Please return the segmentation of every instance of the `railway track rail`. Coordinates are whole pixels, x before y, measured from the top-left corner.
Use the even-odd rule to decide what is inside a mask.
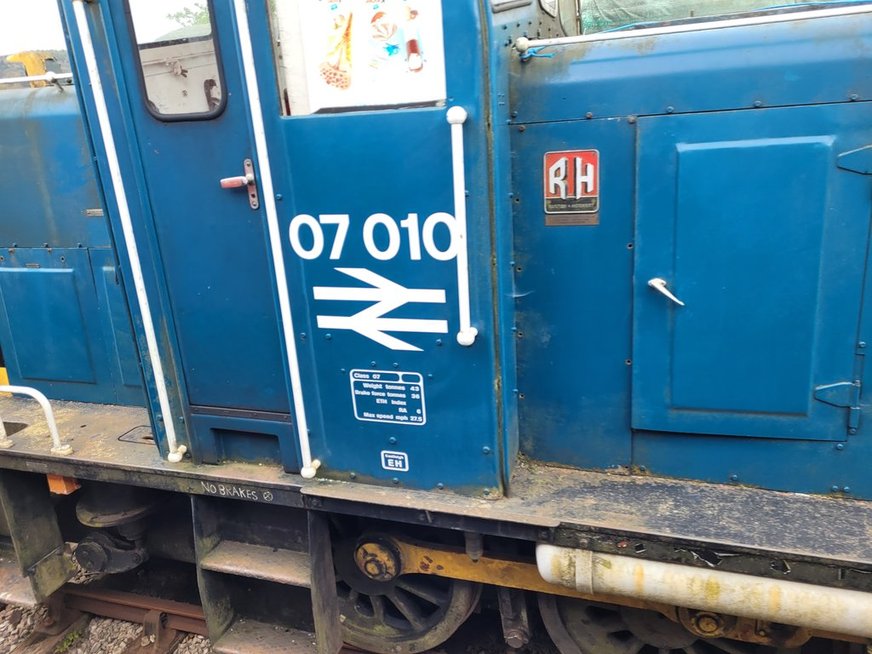
[[[193,634],[208,637],[208,631],[203,610],[199,605],[180,602],[122,591],[67,584],[56,595],[49,604],[48,616],[30,637],[16,647],[10,654],[55,654],[70,649],[85,632],[92,617],[100,617],[140,624],[144,627],[141,636],[132,641],[121,654],[173,654],[187,634]],[[318,651],[312,643],[298,643],[283,650],[289,654],[314,654]],[[346,646],[341,654],[353,654],[364,651]]]

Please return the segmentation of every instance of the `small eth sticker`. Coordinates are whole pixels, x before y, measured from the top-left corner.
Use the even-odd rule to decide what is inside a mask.
[[[381,451],[381,462],[383,469],[395,472],[409,472],[409,462],[408,455],[402,452],[386,451]]]
[[[600,205],[599,150],[575,150],[573,151],[547,152],[544,156],[544,207],[546,215],[546,226],[574,225],[598,225]]]

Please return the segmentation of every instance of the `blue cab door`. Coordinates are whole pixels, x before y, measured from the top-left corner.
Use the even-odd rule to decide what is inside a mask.
[[[281,460],[288,469],[297,467],[298,451],[292,428],[271,268],[262,210],[237,188],[223,188],[219,180],[244,176],[252,154],[250,119],[235,44],[235,29],[228,3],[150,2],[143,0],[108,0],[85,6],[109,106],[111,129],[120,154],[124,184],[140,252],[164,366],[169,371],[168,392],[179,413],[172,417],[177,431],[187,430],[191,453],[197,461],[215,462],[227,459]],[[64,3],[80,80],[90,80],[91,73],[85,70],[79,33],[71,3]],[[103,143],[89,84],[80,85],[94,140]],[[118,221],[112,221],[119,250],[124,251],[125,239]],[[114,213],[114,191],[107,172],[102,179]],[[193,7],[194,13],[173,12]]]
[[[799,439],[843,440],[853,428],[858,410],[858,335],[870,215],[870,179],[845,165],[845,154],[872,143],[872,110],[859,104],[837,104],[643,118],[639,119],[632,426],[638,430]],[[681,304],[657,289],[658,284],[673,295]]]

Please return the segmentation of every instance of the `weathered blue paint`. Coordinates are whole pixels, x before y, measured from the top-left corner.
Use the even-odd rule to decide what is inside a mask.
[[[872,497],[872,483],[861,480],[867,407],[851,407],[854,380],[866,381],[861,343],[869,341],[866,250],[872,179],[861,155],[842,156],[872,144],[869,65],[872,23],[868,15],[551,47],[552,57],[521,61],[510,45],[519,36],[555,36],[556,24],[539,16],[537,3],[494,14],[475,2],[443,2],[448,66],[448,105],[461,105],[471,113],[465,129],[473,322],[481,334],[470,349],[457,345],[458,311],[454,261],[414,260],[405,252],[383,261],[368,255],[360,235],[366,217],[382,212],[396,220],[453,211],[446,107],[281,117],[265,2],[248,6],[276,192],[290,294],[312,447],[324,475],[425,488],[444,487],[491,495],[505,490],[519,450],[534,458],[580,467],[641,466],[657,474],[816,492],[848,486],[859,496]],[[299,463],[262,208],[252,212],[244,194],[218,190],[217,178],[241,173],[241,159],[254,156],[230,1],[214,2],[215,27],[222,54],[228,108],[214,120],[167,124],[156,121],[144,107],[122,0],[91,6],[110,104],[175,405],[197,461],[274,459],[293,472]],[[316,299],[315,287],[368,287],[348,270],[365,271],[405,287],[445,290],[447,302],[395,308],[390,318],[448,320],[448,334],[392,333],[417,349],[391,349],[355,332],[318,326],[318,315],[349,316],[368,304]],[[543,156],[547,151],[597,149],[602,157],[599,225],[547,227],[543,207]],[[363,421],[353,405],[354,370],[421,379],[427,420],[423,425]],[[287,239],[291,220],[297,215],[348,214],[350,235],[340,258],[300,258]],[[646,285],[661,276],[688,305],[678,308]],[[409,471],[384,466],[384,451],[407,456]],[[93,101],[84,93],[84,107],[94,126]]]
[[[863,101],[872,98],[872,81],[866,73],[872,54],[866,16],[851,16],[616,40],[548,48],[544,53],[554,58],[535,58],[514,68],[519,80],[512,102],[522,122],[536,122],[581,119],[589,113],[595,118],[753,108],[756,102],[769,107],[849,101],[852,95]]]
[[[644,119],[639,121],[634,332],[633,428],[743,436],[845,440],[846,410],[815,399],[815,387],[853,380],[870,210],[870,178],[836,167],[838,153],[872,142],[872,106],[858,103]],[[687,306],[680,307],[648,288],[644,281],[657,276],[667,279]]]
[[[110,282],[99,277],[108,268],[113,276],[112,252],[106,249],[64,248],[21,248],[6,250],[0,263],[0,337],[11,383],[35,387],[53,398],[117,404],[135,404],[143,401],[132,345],[130,325],[114,279]]]
[[[389,262],[374,261],[361,245],[360,226],[370,214],[384,212],[400,220],[415,212],[422,220],[436,212],[453,212],[450,134],[443,107],[280,118],[265,7],[249,7],[265,116],[283,236],[295,214],[348,213],[354,230],[341,260],[302,261],[284,241],[294,313],[312,447],[326,474],[351,475],[421,487],[446,486],[492,495],[500,492],[507,473],[499,429],[493,286],[488,93],[481,35],[484,31],[477,3],[464,2],[443,7],[448,47],[448,104],[461,104],[471,115],[465,129],[471,275],[472,316],[481,336],[472,348],[457,344],[458,316],[455,262],[398,258]],[[138,81],[123,1],[114,0],[89,9],[97,27],[99,53],[104,62],[110,105],[144,260],[149,263],[147,282],[158,324],[168,343],[165,365],[177,362],[175,379],[194,458],[214,462],[229,451],[219,441],[232,432],[234,457],[261,459],[264,449],[237,447],[249,426],[212,410],[255,412],[264,423],[289,410],[289,392],[280,373],[284,364],[274,304],[275,290],[270,276],[263,209],[250,210],[245,195],[218,189],[218,178],[240,173],[243,157],[254,157],[230,2],[214,3],[215,31],[222,50],[227,109],[213,120],[160,123],[147,112]],[[402,307],[389,317],[448,320],[449,333],[407,335],[418,351],[394,351],[353,332],[319,329],[318,313],[339,315],[364,308],[314,300],[314,286],[366,286],[341,272],[337,268],[362,268],[409,288],[444,289],[445,304]],[[354,413],[350,374],[353,369],[400,371],[422,376],[428,421],[422,425],[399,425],[358,420]],[[297,470],[296,444],[284,419],[277,419],[273,435],[280,444],[280,459],[289,470]],[[402,450],[411,462],[408,474],[383,468],[381,451]],[[86,110],[95,129],[92,99],[85,95]]]
[[[0,247],[36,247],[108,247],[110,243],[106,220],[101,216],[87,216],[86,209],[101,210],[102,206],[93,166],[79,111],[75,87],[69,86],[60,90],[55,87],[28,89],[3,88],[0,105],[0,195],[3,199],[3,210],[0,222]]]
[[[872,450],[863,443],[869,407],[850,396],[865,377],[863,344],[868,340],[867,249],[872,179],[839,156],[872,144],[872,88],[864,71],[872,31],[869,16],[854,16],[550,48],[555,57],[516,63],[513,102],[524,131],[513,131],[516,188],[522,197],[515,215],[519,363],[522,447],[533,457],[588,468],[631,465],[659,474],[809,492],[849,487],[852,494],[869,498],[872,488],[861,471]],[[542,203],[542,155],[550,150],[599,149],[602,160],[600,225],[546,228]],[[650,278],[662,277],[686,306],[679,307],[647,286]]]
[[[634,187],[634,127],[622,119],[526,126],[525,132],[515,130],[516,162],[514,184],[518,198],[515,221],[515,269],[519,387],[522,449],[539,459],[596,468],[630,463],[629,409],[632,348],[633,201]],[[577,148],[599,149],[601,158],[601,209],[599,226],[546,227],[543,200],[543,153]]]
[[[185,391],[184,382],[176,364],[180,357],[174,334],[173,316],[164,308],[168,306],[166,287],[159,272],[161,259],[152,224],[144,218],[148,205],[146,195],[134,192],[134,188],[145,188],[142,169],[135,158],[130,144],[136,139],[129,116],[129,108],[119,98],[127,89],[125,79],[113,76],[112,65],[122,59],[115,41],[108,36],[99,6],[88,5],[89,19],[101,76],[106,82],[107,104],[110,118],[118,127],[114,133],[122,175],[129,186],[131,215],[143,268],[144,282],[156,320],[158,339],[164,346],[162,358],[173,415],[167,417],[175,422],[180,443],[191,446],[191,437],[186,427],[188,417],[181,399]],[[109,223],[118,254],[118,260],[123,279],[132,279],[132,273],[126,251],[104,145],[101,140],[93,94],[84,93],[84,86],[80,84],[77,88],[87,136],[93,148]],[[158,404],[152,369],[147,356],[141,357],[146,399],[157,446],[164,456],[167,452],[164,424],[165,419]],[[88,79],[81,43],[70,3],[64,0],[61,4],[63,22],[69,35],[68,46],[74,75],[80,80]],[[138,350],[141,354],[147,351],[141,316],[132,283],[124,287]]]
[[[415,212],[421,222],[436,212],[453,213],[450,134],[443,107],[347,113],[280,118],[265,6],[250,6],[250,12],[267,130],[276,181],[281,232],[285,236],[294,215],[347,214],[350,218],[349,234],[339,261],[328,258],[329,247],[315,260],[301,259],[283,239],[313,451],[328,474],[356,474],[367,478],[427,488],[443,486],[493,494],[502,488],[495,379],[494,318],[490,269],[491,237],[487,126],[488,110],[481,40],[483,18],[473,2],[443,3],[449,105],[462,105],[470,114],[465,128],[468,225],[473,322],[481,334],[472,348],[459,345],[454,337],[459,327],[455,261],[411,260],[406,239],[396,257],[380,262],[367,253],[361,236],[364,222],[372,214],[385,213],[398,222]],[[405,287],[445,290],[445,304],[410,303],[388,314],[393,318],[448,320],[448,334],[393,333],[417,351],[392,349],[349,330],[319,328],[317,315],[345,316],[363,310],[368,304],[315,300],[314,287],[367,287],[364,283],[338,269],[363,269]],[[399,371],[422,377],[426,424],[393,424],[361,420],[355,416],[350,379],[353,370]],[[408,473],[384,468],[381,451],[397,451],[408,455]]]
[[[0,90],[0,196],[4,199],[0,219],[0,296],[0,343],[11,383],[35,387],[51,398],[125,404],[142,404],[143,397],[136,350],[101,198],[74,86]]]

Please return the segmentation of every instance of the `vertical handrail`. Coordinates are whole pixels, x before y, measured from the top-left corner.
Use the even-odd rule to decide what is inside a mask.
[[[38,402],[43,410],[53,443],[51,450],[52,453],[62,455],[68,455],[72,453],[72,449],[70,445],[62,442],[55,419],[53,410],[47,397],[35,388],[11,385],[0,385],[0,392],[16,394],[29,396]],[[0,447],[10,447],[13,443],[7,438],[5,424],[2,428],[2,433],[4,440],[8,445],[0,442]]]
[[[478,329],[472,326],[471,317],[467,225],[464,137],[463,128],[469,114],[463,107],[453,106],[447,110],[446,118],[451,127],[452,159],[455,229],[459,312],[460,329],[457,334],[457,340],[460,345],[467,347],[473,345],[478,333]]]
[[[187,446],[178,444],[169,396],[154,324],[147,293],[130,211],[103,87],[83,0],[73,0],[73,5],[97,113],[100,132],[106,152],[112,185],[114,191],[138,303],[142,318],[149,359],[153,373],[169,451],[167,460],[174,463],[181,461],[187,450]]]
[[[263,195],[274,271],[276,281],[280,312],[297,427],[302,463],[300,475],[305,478],[314,478],[321,461],[312,458],[309,437],[308,423],[302,388],[302,381],[295,339],[295,331],[290,300],[269,155],[265,131],[262,106],[259,91],[250,30],[246,11],[245,0],[234,0],[238,36],[253,133]]]

